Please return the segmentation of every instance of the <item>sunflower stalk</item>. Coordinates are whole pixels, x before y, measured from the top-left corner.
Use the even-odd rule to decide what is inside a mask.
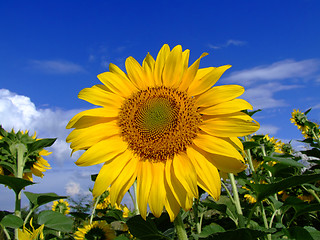
[[[238,226],[241,228],[245,227],[244,221],[243,214],[242,210],[238,193],[237,187],[234,176],[232,173],[228,173],[229,178],[231,182],[233,192],[234,200],[235,205],[238,216]]]
[[[186,240],[188,239],[187,235],[182,218],[181,213],[181,209],[174,221],[174,224],[177,235],[179,240]]]
[[[7,230],[3,225],[2,227],[3,231],[8,240],[11,240],[11,238]]]
[[[202,233],[201,232],[201,227],[203,214],[201,212],[200,215],[200,219],[199,216],[199,199],[194,199],[194,204],[192,210],[193,208],[194,213],[194,217],[196,224],[196,229],[198,234]]]
[[[101,197],[101,195],[99,195],[96,199],[94,206],[92,210],[92,212],[90,218],[90,224],[92,224],[93,217],[98,203]]]
[[[15,145],[16,155],[17,153],[16,162],[16,177],[21,178],[23,178],[23,171],[25,163],[24,155],[27,150],[25,145],[21,143],[19,143]],[[15,205],[15,215],[20,218],[21,218],[21,191],[18,193],[14,193],[16,194]],[[19,228],[15,228],[15,239],[18,240],[18,232]]]
[[[138,215],[140,214],[139,207],[138,207],[137,192],[137,182],[136,180],[133,184],[134,192],[134,202],[133,202],[135,210],[135,214]]]

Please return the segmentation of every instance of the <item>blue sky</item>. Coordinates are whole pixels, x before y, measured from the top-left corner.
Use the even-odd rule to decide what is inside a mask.
[[[66,123],[76,113],[85,109],[92,108],[90,104],[78,99],[77,95],[80,90],[98,83],[97,74],[108,70],[108,63],[112,62],[123,69],[126,57],[132,56],[141,62],[148,52],[155,57],[162,45],[167,42],[171,48],[180,43],[184,49],[191,49],[191,62],[195,61],[204,51],[210,54],[202,60],[200,67],[217,66],[228,64],[234,66],[223,75],[217,84],[241,84],[247,89],[243,97],[251,103],[255,109],[264,109],[255,115],[261,126],[261,132],[267,133],[285,141],[302,138],[300,134],[289,120],[291,111],[296,107],[304,111],[311,107],[310,119],[318,121],[320,115],[320,45],[320,2],[316,0],[286,1],[172,1],[58,1],[0,1],[0,27],[1,31],[0,44],[0,123],[7,129],[29,129],[37,132],[39,137],[58,137],[57,143],[50,149],[53,153],[48,159],[53,168],[49,170],[43,179],[36,179],[41,183],[29,190],[36,192],[56,192],[60,194],[69,194],[86,193],[90,182],[90,174],[98,173],[99,167],[85,168],[76,167],[73,163],[79,155],[70,158],[70,151],[65,141],[68,132],[65,128]],[[5,206],[8,210],[10,195],[0,194],[0,206]],[[9,192],[1,187],[0,191]]]

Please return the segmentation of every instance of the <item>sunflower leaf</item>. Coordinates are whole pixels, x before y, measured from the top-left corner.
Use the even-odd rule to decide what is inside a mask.
[[[248,183],[256,193],[257,195],[257,200],[260,201],[271,195],[276,193],[282,190],[299,185],[306,183],[311,183],[320,180],[320,174],[305,174],[305,175],[289,177],[283,180],[270,184],[256,184]]]
[[[51,146],[56,140],[56,138],[47,138],[45,139],[41,139],[28,144],[27,145],[28,150],[28,154],[30,154],[36,151],[44,148],[47,147]]]
[[[23,224],[23,220],[19,217],[18,216],[9,214],[10,215],[6,215],[1,219],[0,224],[5,227],[16,228],[18,228],[22,226]]]
[[[151,239],[155,240],[166,239],[170,239],[159,231],[158,230],[154,222],[149,218],[146,219],[146,221],[139,215],[132,217],[126,222],[132,235],[142,240],[147,240]]]
[[[32,204],[35,206],[40,206],[49,202],[56,200],[68,198],[65,196],[58,196],[57,194],[53,193],[38,193],[24,192],[24,193]]]
[[[6,176],[0,175],[0,184],[3,184],[11,188],[15,191],[16,194],[19,194],[20,191],[27,186],[30,185],[35,184],[32,182],[21,178],[17,178],[12,176]]]
[[[56,212],[49,210],[45,210],[40,213],[38,217],[38,224],[41,225],[43,224],[47,227],[58,231],[65,232],[72,232],[73,220],[62,214],[58,212]]]

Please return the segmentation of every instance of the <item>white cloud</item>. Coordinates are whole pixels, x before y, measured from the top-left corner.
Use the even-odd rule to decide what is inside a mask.
[[[208,44],[209,48],[215,49],[219,49],[227,47],[232,45],[235,46],[242,46],[246,44],[246,43],[247,42],[238,40],[230,39],[229,40],[224,43],[225,44],[216,45]]]
[[[267,124],[263,124],[265,125],[260,125],[260,129],[255,133],[258,134],[264,134],[262,135],[268,134],[269,136],[276,135],[279,129],[279,127],[273,125]]]
[[[240,71],[233,72],[229,77],[224,79],[225,81],[229,82],[240,83],[246,86],[252,85],[262,81],[268,81],[289,79],[293,79],[310,77],[313,74],[320,68],[320,61],[316,59],[309,59],[300,61],[296,61],[288,59],[282,61],[276,62],[270,65],[264,66],[258,66],[253,68]]]
[[[35,131],[37,133],[37,137],[44,138],[58,138],[53,146],[49,150],[53,152],[48,158],[54,158],[55,162],[64,163],[68,158],[70,161],[70,156],[71,150],[65,140],[69,132],[65,127],[68,122],[79,110],[64,111],[59,109],[54,110],[50,109],[37,109],[34,103],[28,97],[16,94],[6,89],[0,89],[0,123],[8,132],[12,129],[19,130],[29,130],[32,135]],[[75,153],[72,159],[76,159],[79,155],[79,153]]]
[[[61,74],[78,73],[85,72],[84,68],[77,64],[68,61],[60,60],[30,60],[31,68],[32,68],[43,71],[44,72],[54,74]]]
[[[66,194],[72,197],[79,194],[80,192],[80,184],[73,181],[68,182],[65,186],[65,188]]]
[[[263,109],[277,107],[283,107],[288,105],[288,103],[284,100],[286,99],[276,99],[274,96],[275,93],[281,91],[285,90],[289,90],[301,87],[302,86],[296,85],[285,85],[275,82],[269,82],[271,83],[262,84],[246,89],[245,93],[240,97],[244,99],[251,103],[254,109]]]

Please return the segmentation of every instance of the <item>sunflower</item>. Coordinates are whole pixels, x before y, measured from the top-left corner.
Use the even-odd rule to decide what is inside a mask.
[[[19,240],[33,240],[44,239],[43,231],[44,227],[44,224],[42,225],[37,229],[34,228],[32,224],[33,217],[32,219],[31,217],[30,224],[32,231],[25,227],[25,225],[23,226],[23,230],[19,229],[18,230],[18,236]]]
[[[41,178],[45,175],[42,173],[49,169],[51,169],[51,168],[50,164],[41,156],[46,156],[51,154],[52,153],[44,149],[43,149],[39,152],[39,156],[35,158],[37,159],[36,160],[33,164],[30,170],[31,170],[30,172],[26,172],[23,174],[23,178],[30,181],[33,181],[33,175],[34,175]]]
[[[146,219],[147,203],[155,216],[159,217],[165,207],[172,221],[178,213],[181,207],[186,210],[190,209],[194,198],[198,198],[197,184],[217,200],[220,195],[221,184],[218,170],[235,173],[246,169],[241,153],[243,146],[238,137],[253,133],[259,128],[259,124],[241,110],[253,108],[248,102],[236,98],[244,93],[244,87],[237,85],[213,86],[230,65],[198,69],[200,61],[207,53],[202,54],[189,68],[189,50],[182,51],[180,44],[171,50],[166,43],[159,52],[156,60],[148,53],[141,66],[133,57],[127,58],[125,64],[127,74],[113,64],[109,64],[109,71],[97,76],[102,83],[82,90],[77,97],[100,107],[78,113],[68,123],[67,128],[75,128],[66,139],[73,151],[86,150],[75,163],[80,166],[89,166],[104,163],[96,179],[93,191],[94,197],[99,196],[110,186],[110,199],[112,205],[120,203],[124,195],[135,181],[137,181],[137,199],[141,216]]]
[[[77,240],[95,239],[100,240],[111,240],[115,238],[115,233],[113,229],[104,221],[96,221],[91,224],[87,224],[80,228],[75,232],[74,237]]]
[[[61,213],[65,215],[69,213],[70,211],[69,203],[65,200],[61,199],[58,201],[54,201],[52,207],[52,211],[60,212]]]
[[[292,117],[291,117],[290,121],[296,125],[299,130],[303,131],[305,127],[305,123],[308,121],[306,115],[302,112],[299,110],[294,109],[292,113],[291,112]]]

